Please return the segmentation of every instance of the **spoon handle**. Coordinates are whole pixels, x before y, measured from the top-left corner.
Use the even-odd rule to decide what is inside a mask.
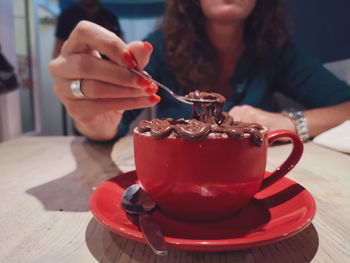
[[[167,91],[169,93],[173,96],[175,97],[175,95],[172,90],[167,87],[164,85],[160,83],[154,79],[150,77],[141,71],[137,69],[133,68],[129,68],[129,70],[138,75],[156,84],[160,87]]]
[[[159,226],[152,218],[152,217],[147,214],[140,214],[139,217],[139,225],[144,235],[144,237],[151,248],[154,252],[155,254],[160,255],[167,255],[167,249],[164,238],[161,232],[161,230]]]

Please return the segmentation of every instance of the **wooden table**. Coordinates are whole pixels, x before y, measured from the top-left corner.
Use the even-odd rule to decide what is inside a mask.
[[[317,205],[317,212],[312,224],[302,232],[286,240],[267,246],[246,250],[215,253],[172,251],[165,257],[156,257],[148,246],[124,238],[110,232],[94,219],[89,209],[89,199],[94,188],[107,179],[119,173],[134,169],[131,137],[127,137],[113,145],[93,144],[80,137],[25,137],[0,144],[0,262],[44,262],[168,262],[295,262],[350,262],[350,156],[320,147],[310,142],[305,145],[305,151],[300,163],[288,176],[307,188],[315,197]],[[269,166],[276,166],[288,153],[291,145],[275,146],[269,150]]]

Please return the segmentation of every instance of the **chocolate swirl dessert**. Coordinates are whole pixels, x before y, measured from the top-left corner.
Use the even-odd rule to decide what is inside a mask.
[[[215,93],[201,92],[197,90],[186,95],[186,96],[190,98],[211,100],[214,102],[206,103],[194,103],[192,107],[192,119],[186,120],[181,118],[176,120],[171,118],[159,119],[154,119],[150,121],[143,120],[139,123],[137,128],[140,133],[150,132],[151,136],[157,139],[162,139],[171,135],[173,135],[177,138],[183,138],[192,141],[198,141],[206,138],[210,133],[221,134],[225,134],[229,137],[235,139],[243,139],[245,134],[250,134],[250,139],[253,144],[257,146],[261,145],[263,141],[263,136],[261,132],[264,128],[260,124],[254,123],[246,123],[235,121],[227,112],[223,112],[222,110],[226,100],[221,94]]]

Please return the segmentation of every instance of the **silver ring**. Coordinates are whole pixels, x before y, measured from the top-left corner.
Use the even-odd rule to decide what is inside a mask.
[[[74,97],[80,99],[86,99],[86,97],[83,93],[81,89],[81,86],[82,80],[73,80],[71,83],[70,88]]]

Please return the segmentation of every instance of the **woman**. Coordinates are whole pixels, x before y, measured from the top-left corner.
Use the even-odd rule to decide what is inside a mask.
[[[59,57],[51,62],[50,71],[56,81],[55,92],[75,122],[77,130],[93,140],[104,140],[115,139],[126,134],[130,123],[141,110],[128,111],[157,105],[157,117],[190,118],[191,107],[174,100],[161,90],[156,94],[158,87],[128,70],[128,66],[144,69],[156,79],[179,93],[185,94],[196,89],[218,92],[226,96],[227,100],[224,110],[229,112],[237,120],[247,122],[258,122],[272,130],[279,129],[286,129],[298,132],[305,140],[337,125],[350,118],[350,87],[337,79],[316,62],[296,49],[288,41],[288,26],[282,0],[265,1],[261,0],[173,0],[167,2],[167,8],[161,29],[148,37],[146,42],[137,41],[127,44],[110,32],[92,23],[82,22],[75,29],[65,44]],[[293,114],[276,113],[272,93],[279,91],[295,99],[310,110]],[[100,53],[110,57],[109,61],[101,59]],[[79,91],[79,81],[71,80],[82,80]]]

